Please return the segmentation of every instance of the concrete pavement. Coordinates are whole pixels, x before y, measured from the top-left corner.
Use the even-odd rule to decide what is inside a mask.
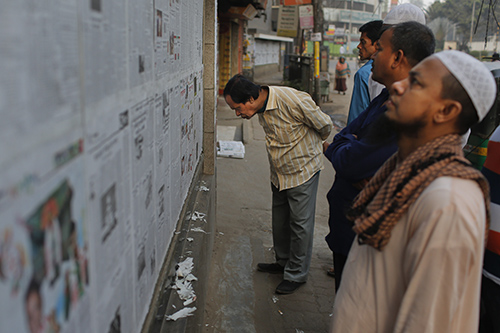
[[[320,175],[316,212],[316,220],[313,253],[308,282],[291,295],[277,295],[273,292],[283,277],[278,274],[269,274],[255,271],[258,262],[274,262],[271,226],[271,190],[269,178],[269,166],[265,146],[264,133],[256,117],[247,121],[237,118],[227,106],[224,99],[220,96],[217,113],[217,122],[222,136],[224,127],[231,126],[242,129],[242,137],[246,151],[244,159],[218,158],[216,179],[217,195],[217,208],[215,237],[207,289],[203,327],[203,332],[327,332],[334,296],[334,279],[326,274],[326,269],[332,265],[332,254],[323,238],[328,232],[328,206],[326,195],[333,182],[334,171],[330,163],[325,159],[325,168]],[[338,131],[346,121],[352,89],[352,75],[348,82],[348,90],[346,96],[330,93],[330,102],[321,104],[322,109],[331,116]],[[255,81],[271,84],[278,84],[281,79],[281,73]],[[330,140],[337,131],[333,131]]]

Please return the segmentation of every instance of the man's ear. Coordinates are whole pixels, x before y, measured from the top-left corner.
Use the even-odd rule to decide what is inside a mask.
[[[443,102],[443,107],[436,112],[434,116],[434,121],[437,123],[444,123],[452,121],[454,124],[462,111],[462,104],[457,101],[448,99]]]
[[[252,97],[250,97],[248,101],[251,105],[252,104],[255,102],[255,99]]]
[[[398,67],[403,61],[404,55],[403,51],[400,48],[398,51],[394,53],[394,56],[393,61],[391,67],[394,68]]]

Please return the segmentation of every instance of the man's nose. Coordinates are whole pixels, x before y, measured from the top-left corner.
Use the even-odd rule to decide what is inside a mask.
[[[406,88],[406,86],[405,84],[407,80],[405,78],[404,80],[398,81],[393,83],[391,87],[391,92],[396,95],[402,95],[404,92]]]

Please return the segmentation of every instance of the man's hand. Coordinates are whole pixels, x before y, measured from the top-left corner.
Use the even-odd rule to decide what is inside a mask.
[[[329,143],[327,141],[323,141],[323,153],[325,153],[329,146]]]

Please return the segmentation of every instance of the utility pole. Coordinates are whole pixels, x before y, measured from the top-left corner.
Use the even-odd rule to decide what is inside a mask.
[[[320,98],[320,52],[320,42],[316,41],[314,43],[314,94],[313,98],[319,106]],[[323,11],[322,0],[313,0],[314,14],[314,26],[313,33],[320,33],[323,38],[323,20],[324,22]]]
[[[473,28],[474,22],[475,7],[475,3],[476,3],[474,0],[473,5],[473,6],[471,18],[470,37],[470,42],[469,46],[471,49],[472,45]]]
[[[353,0],[351,0],[350,3],[349,21],[349,25],[348,39],[346,50],[349,54],[351,44],[351,40],[352,24],[352,16],[353,4]]]

